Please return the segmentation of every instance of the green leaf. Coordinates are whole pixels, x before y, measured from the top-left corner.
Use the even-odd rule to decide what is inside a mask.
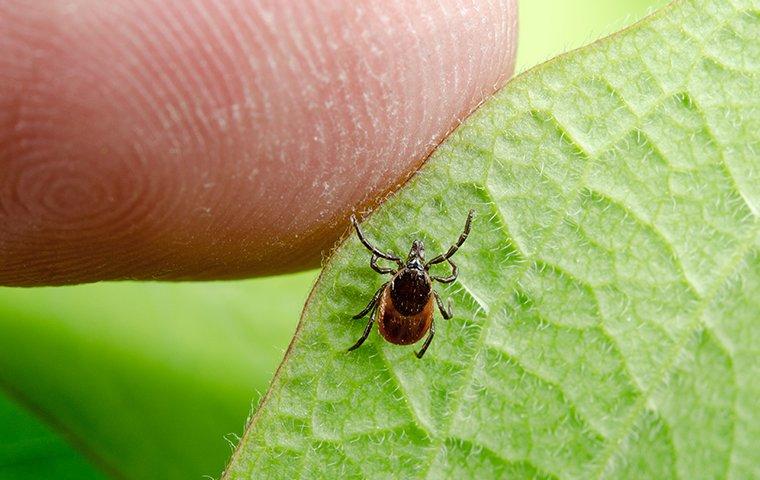
[[[456,256],[461,274],[456,284],[436,287],[454,303],[455,318],[437,321],[437,334],[425,358],[417,361],[411,348],[384,343],[375,330],[366,344],[351,354],[345,351],[361,334],[365,321],[351,320],[384,280],[369,269],[369,254],[352,235],[333,255],[317,283],[286,358],[228,467],[225,478],[371,477],[420,478],[759,478],[760,408],[760,181],[760,3],[756,1],[679,1],[626,31],[550,62],[519,77],[467,120],[435,153],[420,173],[364,223],[366,233],[381,247],[405,255],[413,238],[424,239],[429,256],[442,251],[457,237],[469,208],[477,209],[471,237]]]
[[[315,272],[276,278],[241,282],[179,284],[137,283],[112,283],[60,288],[22,289],[0,288],[0,388],[9,387],[20,394],[23,403],[65,431],[79,449],[113,477],[136,479],[185,479],[217,474],[224,466],[241,431],[242,422],[251,411],[251,399],[264,392],[295,324],[287,320],[295,317]],[[18,435],[17,440],[0,431],[0,445],[13,443],[19,447],[7,458],[10,464],[17,457],[41,457],[35,453],[36,437],[10,426]],[[35,478],[85,478],[69,469],[67,475],[41,475]],[[11,411],[6,421],[27,422]],[[54,468],[52,461],[40,460],[40,468]],[[7,478],[1,468],[0,478]]]
[[[64,438],[74,438],[74,446],[118,478],[192,478],[219,471],[231,452],[222,436],[239,432],[253,392],[263,392],[289,338],[313,273],[305,275],[208,285],[117,284],[54,289],[0,289],[0,351],[0,387],[21,393],[25,405],[55,428],[65,430]],[[575,0],[535,0],[520,3],[520,46],[517,62],[520,70],[570,45],[580,45],[597,34],[612,31],[625,15],[639,16],[652,4],[662,4],[664,0]],[[34,478],[83,478],[87,469],[64,446],[27,424],[40,426],[23,409],[13,407],[0,420],[0,444],[8,446],[0,479],[27,474]],[[200,361],[216,369],[219,382],[235,386],[223,389],[226,397],[221,407],[205,399],[204,387],[213,392],[218,384],[208,385],[207,369],[197,367]],[[231,351],[249,373],[241,379],[224,369]],[[116,387],[126,382],[137,387],[124,390]],[[127,392],[126,401],[118,401],[120,391]],[[229,338],[246,338],[245,346]],[[154,447],[176,444],[176,448]],[[18,463],[32,457],[34,462]]]
[[[0,392],[0,465],[0,479],[9,480],[68,479],[91,480],[103,480],[105,477],[97,471],[53,431],[20,407],[8,397]]]

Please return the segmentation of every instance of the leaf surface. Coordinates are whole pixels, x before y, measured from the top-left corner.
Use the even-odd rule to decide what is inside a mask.
[[[128,282],[34,289],[0,288],[0,389],[10,388],[23,403],[66,434],[83,453],[114,478],[142,480],[199,478],[216,474],[224,467],[251,407],[251,399],[264,392],[288,338],[292,335],[296,313],[315,274],[309,273],[249,281],[182,283]],[[21,428],[10,427],[18,436],[9,436],[0,427],[0,444],[18,446],[7,455],[9,466],[19,458],[36,458],[42,469],[56,467],[54,458],[44,459],[38,452],[38,435],[25,435]],[[8,410],[7,421],[27,425],[23,415]],[[69,470],[70,475],[50,478],[85,478],[85,473]]]
[[[4,480],[33,480],[55,478],[74,478],[82,480],[105,480],[105,476],[96,470],[77,452],[48,427],[20,407],[9,397],[0,392],[0,464],[0,477]]]
[[[361,334],[365,322],[351,319],[385,280],[370,270],[368,253],[353,234],[333,255],[314,289],[291,348],[225,474],[226,478],[748,478],[760,476],[756,445],[760,444],[760,237],[760,4],[757,0],[679,1],[623,32],[552,61],[517,78],[467,120],[433,155],[421,172],[364,223],[365,231],[379,247],[405,255],[413,238],[424,240],[429,257],[445,250],[460,232],[468,208],[477,210],[472,235],[456,256],[461,272],[457,283],[436,288],[454,304],[454,319],[437,319],[436,337],[423,360],[415,359],[412,348],[385,344],[375,330],[363,347],[349,354],[345,351]]]

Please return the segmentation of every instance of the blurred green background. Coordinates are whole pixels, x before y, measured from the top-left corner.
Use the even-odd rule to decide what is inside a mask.
[[[0,479],[103,479],[108,477],[146,479],[218,477],[247,418],[265,389],[289,341],[317,271],[245,281],[165,284],[153,283],[112,283],[56,288],[24,289],[0,288]],[[533,0],[521,2],[517,72],[626,26],[667,1],[661,0],[577,0]]]

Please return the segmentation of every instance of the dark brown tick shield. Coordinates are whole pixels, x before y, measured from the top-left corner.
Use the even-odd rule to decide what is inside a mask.
[[[382,252],[367,241],[354,216],[350,217],[360,240],[372,253],[369,266],[380,274],[392,274],[392,278],[378,289],[367,306],[353,318],[358,319],[369,313],[370,317],[361,338],[348,351],[352,351],[362,345],[369,335],[376,318],[381,335],[389,342],[398,345],[407,345],[418,342],[428,331],[429,334],[416,356],[421,359],[429,346],[435,333],[434,312],[434,301],[445,320],[452,317],[451,307],[446,308],[437,292],[432,287],[432,281],[447,283],[454,282],[458,275],[458,268],[450,258],[465,241],[469,233],[474,212],[470,210],[462,233],[456,243],[449,248],[447,252],[425,262],[424,247],[420,240],[413,241],[406,263],[394,254]],[[441,277],[429,274],[429,266],[447,261],[453,270],[448,277]],[[395,262],[399,268],[379,266],[376,261],[380,258]]]

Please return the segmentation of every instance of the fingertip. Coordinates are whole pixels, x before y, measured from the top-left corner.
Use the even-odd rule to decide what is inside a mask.
[[[70,2],[66,5],[26,1],[0,5],[0,77],[0,238],[0,284],[55,284],[123,278],[224,278],[274,273],[315,266],[342,232],[349,212],[372,205],[408,179],[445,135],[510,76],[515,63],[516,1],[445,0],[424,5],[403,1],[357,3],[351,0],[330,3],[289,1],[261,5],[242,0],[225,3],[139,0],[132,2]]]

